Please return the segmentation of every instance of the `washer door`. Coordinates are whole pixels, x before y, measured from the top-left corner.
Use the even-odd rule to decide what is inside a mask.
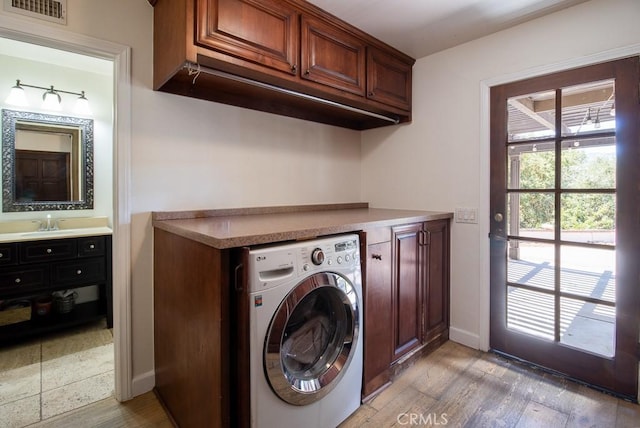
[[[328,272],[322,272],[309,277],[293,289],[278,307],[267,332],[264,350],[264,362],[267,379],[274,392],[285,402],[296,405],[306,405],[321,399],[335,387],[348,368],[354,354],[359,330],[358,301],[356,291],[351,282],[339,274]]]

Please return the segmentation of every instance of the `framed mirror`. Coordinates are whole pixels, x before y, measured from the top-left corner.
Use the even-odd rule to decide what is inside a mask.
[[[81,118],[2,109],[2,186],[3,212],[92,209],[94,196],[93,127],[93,120]]]

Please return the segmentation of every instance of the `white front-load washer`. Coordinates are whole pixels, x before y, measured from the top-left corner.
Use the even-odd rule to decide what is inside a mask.
[[[351,234],[251,249],[249,253],[249,293],[251,426],[263,428],[335,428],[361,405],[362,365],[362,286],[358,235]]]

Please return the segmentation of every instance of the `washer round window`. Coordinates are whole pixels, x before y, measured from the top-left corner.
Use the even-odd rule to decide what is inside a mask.
[[[358,311],[356,291],[353,286],[346,278],[334,273],[319,273],[308,278],[291,291],[278,308],[272,320],[267,333],[264,353],[265,371],[269,382],[274,392],[286,402],[297,405],[306,405],[322,398],[335,387],[348,367],[354,353],[358,334]]]

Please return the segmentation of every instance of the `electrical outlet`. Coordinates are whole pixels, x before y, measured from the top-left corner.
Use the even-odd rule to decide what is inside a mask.
[[[477,208],[455,208],[455,223],[464,223],[477,224]]]

